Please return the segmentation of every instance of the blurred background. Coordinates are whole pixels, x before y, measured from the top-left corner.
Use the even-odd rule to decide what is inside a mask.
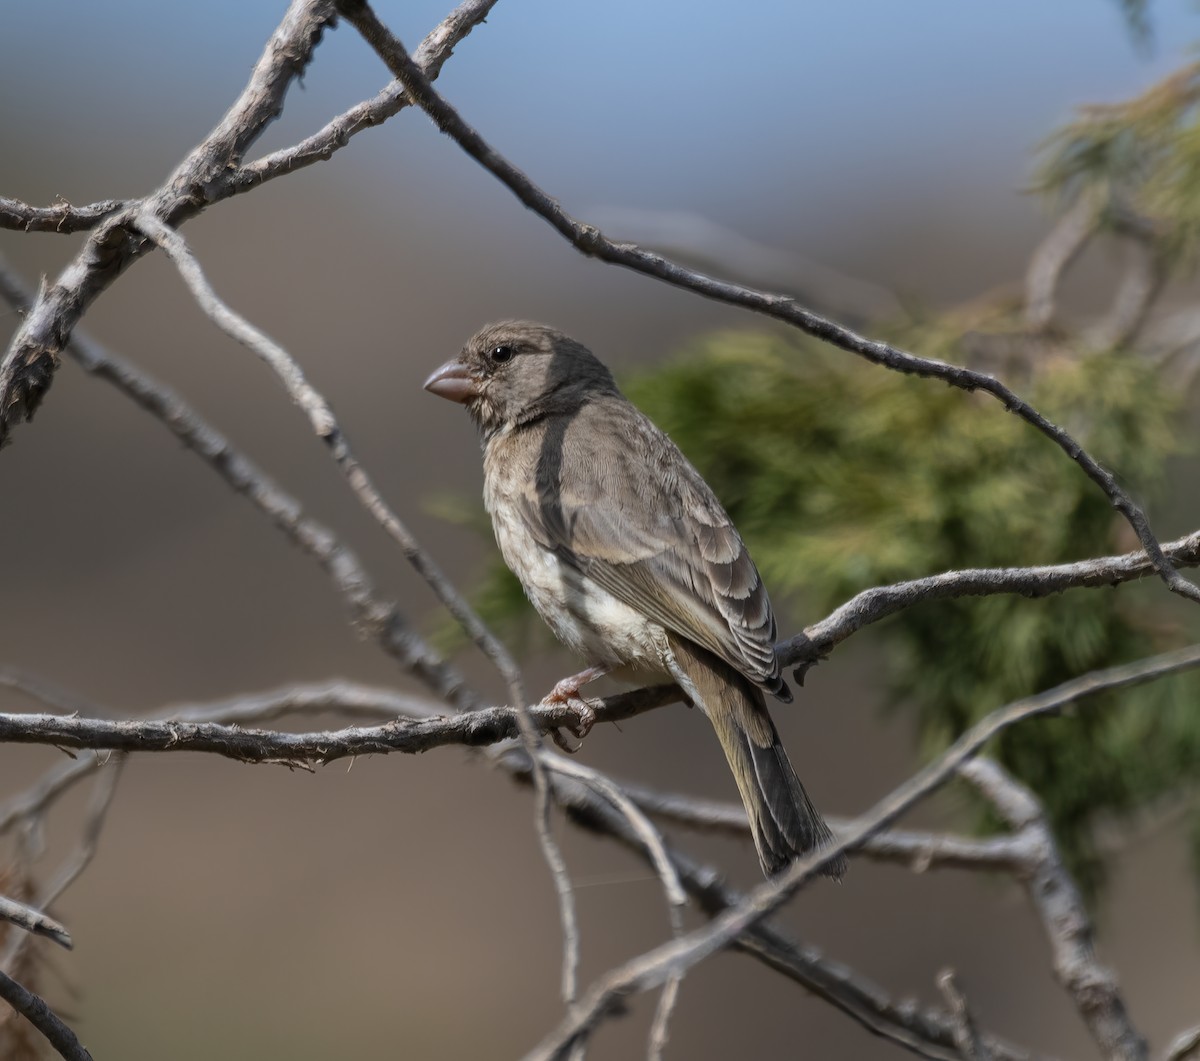
[[[1149,4],[1146,35],[1106,0],[967,5],[956,2],[696,5],[503,0],[446,65],[438,86],[472,124],[570,210],[622,236],[730,262],[744,279],[799,291],[830,311],[899,331],[1018,281],[1053,218],[1032,194],[1034,148],[1084,103],[1119,101],[1142,91],[1191,58],[1200,20],[1187,0]],[[56,906],[77,950],[48,955],[39,982],[97,1058],[517,1057],[557,1021],[560,936],[553,889],[533,836],[530,795],[467,751],[447,749],[295,772],[193,755],[140,756],[127,765],[92,865]],[[583,340],[620,373],[646,369],[719,329],[782,334],[746,314],[582,258],[417,113],[406,112],[322,163],[217,206],[184,229],[218,293],[289,349],[328,398],[381,489],[442,565],[468,587],[487,576],[494,550],[487,537],[434,513],[447,494],[473,500],[482,481],[477,442],[465,415],[421,391],[421,382],[485,320],[516,316],[548,320]],[[37,417],[0,457],[3,662],[37,673],[123,717],[288,682],[336,677],[409,687],[390,660],[355,636],[326,577],[146,414],[66,361]],[[0,47],[0,192],[39,205],[141,195],[153,189],[235,98],[284,4],[80,4],[5,5]],[[1092,1056],[1092,1041],[1052,975],[1039,925],[1010,881],[857,862],[845,883],[808,888],[781,918],[790,931],[899,996],[936,1004],[935,973],[957,968],[983,1026],[1048,1055]],[[85,330],[178,391],[359,552],[378,587],[427,633],[442,627],[430,594],[362,510],[267,370],[202,316],[162,254],[139,261],[85,316]],[[1097,900],[1102,958],[1119,972],[1134,1019],[1158,1048],[1195,1021],[1200,945],[1185,823],[1127,837]],[[882,710],[896,692],[881,640],[860,636],[815,670],[778,726],[816,801],[832,815],[858,814],[915,769],[930,735],[907,712]],[[899,1051],[747,958],[729,953],[689,975],[671,1027],[670,1057],[895,1057]],[[667,935],[659,885],[615,845],[560,828],[580,906],[584,982]],[[618,776],[713,798],[735,798],[717,746],[702,720],[677,707],[592,733],[580,757]],[[329,34],[255,154],[292,143],[388,82],[382,66],[348,27]],[[1130,481],[1164,540],[1195,528],[1194,465],[1164,455],[1165,482]],[[30,283],[59,273],[84,237],[0,232],[0,250]],[[1067,317],[1105,305],[1124,259],[1100,247],[1066,290]],[[85,784],[49,815],[39,872],[48,876],[76,842],[89,790]],[[14,796],[63,759],[55,749],[0,747],[0,799]],[[651,1007],[642,999],[594,1040],[595,1058],[640,1055]],[[449,10],[430,0],[378,3],[377,12],[412,48]],[[759,877],[749,843],[682,837],[745,886]],[[530,689],[547,688],[577,661],[533,638],[522,655]],[[779,599],[781,630],[790,633],[822,614],[801,588]],[[922,808],[912,823],[941,827],[969,822],[958,796]],[[503,686],[470,652],[460,662],[497,701]],[[1146,587],[1146,609],[1166,608],[1161,587]],[[19,317],[0,307],[5,339]],[[1031,548],[1020,564],[1057,559]]]

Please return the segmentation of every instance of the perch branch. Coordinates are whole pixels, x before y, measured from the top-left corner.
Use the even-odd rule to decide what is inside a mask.
[[[66,234],[89,230],[111,215],[126,208],[129,204],[122,200],[106,200],[92,204],[78,207],[62,200],[49,207],[36,207],[13,198],[0,196],[0,228],[20,230],[27,232],[50,232]]]

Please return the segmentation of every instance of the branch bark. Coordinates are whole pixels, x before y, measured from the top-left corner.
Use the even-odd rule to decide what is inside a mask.
[[[1130,664],[1091,673],[1046,692],[1013,703],[994,712],[963,734],[949,749],[861,816],[838,841],[795,863],[779,875],[751,891],[740,905],[727,911],[704,928],[653,949],[615,969],[595,981],[578,1004],[530,1055],[532,1059],[562,1058],[578,1041],[585,1040],[593,1030],[626,996],[659,987],[670,976],[676,976],[725,947],[766,918],[840,853],[854,850],[948,780],[991,739],[1018,722],[1040,715],[1055,713],[1068,704],[1101,690],[1121,688],[1200,665],[1200,645]]]
[[[50,1008],[40,997],[27,989],[0,970],[0,997],[33,1024],[65,1061],[92,1061],[92,1056],[81,1044],[75,1034]]]
[[[1115,975],[1096,960],[1092,925],[1080,892],[1063,864],[1041,806],[1034,794],[990,760],[980,759],[964,764],[960,772],[986,797],[1009,825],[1029,839],[1033,855],[1025,879],[1027,892],[1043,926],[1052,951],[1054,971],[1060,983],[1071,996],[1104,1057],[1122,1061],[1144,1061],[1148,1056],[1147,1044],[1128,1016]]]

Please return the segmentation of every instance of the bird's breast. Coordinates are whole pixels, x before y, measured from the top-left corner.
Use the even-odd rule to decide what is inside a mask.
[[[485,490],[485,500],[491,516],[496,539],[505,562],[517,577],[532,604],[559,640],[593,664],[612,668],[628,666],[655,671],[663,670],[662,656],[668,649],[663,628],[611,594],[558,554],[538,541],[528,528],[519,508],[504,496],[504,490]]]

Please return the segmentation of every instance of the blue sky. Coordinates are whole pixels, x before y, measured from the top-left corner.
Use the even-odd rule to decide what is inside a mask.
[[[700,3],[635,0],[502,0],[442,72],[441,89],[494,144],[577,213],[607,205],[694,211],[762,241],[803,246],[861,272],[869,246],[863,228],[900,240],[931,225],[933,213],[983,233],[1036,210],[1020,197],[1034,145],[1080,103],[1126,97],[1182,63],[1200,33],[1200,20],[1192,0],[1151,3],[1152,45],[1137,45],[1113,0],[965,0]],[[212,125],[240,87],[285,4],[218,0],[204,5],[45,1],[6,6],[0,54],[0,188],[41,202],[58,193],[79,201],[146,191]],[[470,162],[419,117],[366,133],[321,179],[349,179],[363,189],[383,175],[468,198],[484,196]],[[263,147],[280,146],[384,84],[386,73],[350,30],[342,27],[321,45],[316,62]],[[449,10],[448,0],[384,0],[376,9],[411,46]]]

